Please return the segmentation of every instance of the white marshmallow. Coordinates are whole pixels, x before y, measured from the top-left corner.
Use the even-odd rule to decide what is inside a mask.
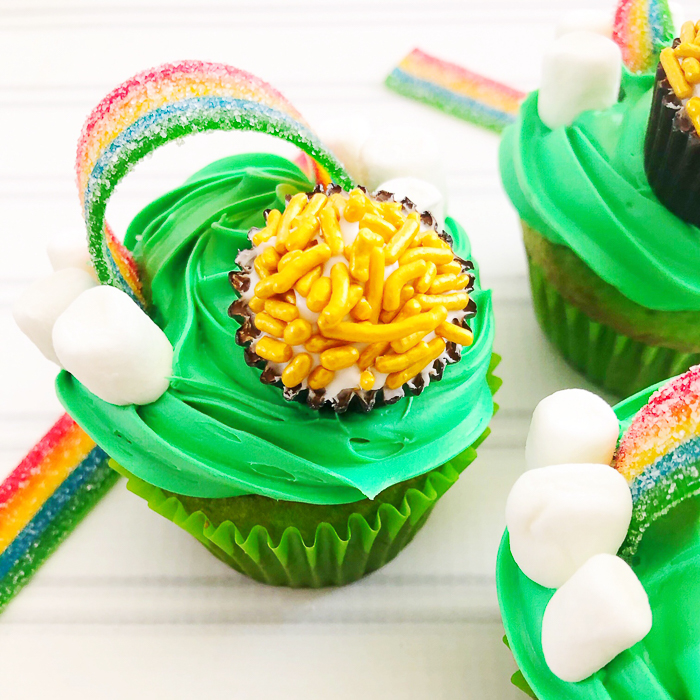
[[[13,316],[19,327],[48,359],[59,364],[59,360],[53,348],[52,333],[56,320],[81,293],[97,284],[94,278],[82,269],[68,268],[56,272],[49,276],[33,283],[17,300],[13,308]]]
[[[525,472],[514,485],[507,500],[506,517],[512,555],[524,574],[540,585],[555,589],[568,579],[591,557],[600,553],[615,554],[626,537],[632,513],[632,499],[630,490],[624,477],[612,467],[598,464],[569,464],[551,466]]]
[[[541,120],[551,129],[569,125],[583,112],[589,110],[605,110],[617,103],[620,89],[622,69],[622,57],[620,49],[615,42],[594,32],[575,31],[561,36],[547,48],[543,60],[542,77],[538,100],[538,110]]]
[[[555,31],[555,36],[559,37],[566,34],[578,31],[583,31],[596,33],[610,39],[613,32],[613,16],[611,12],[593,9],[577,9],[565,13],[558,24]]]
[[[52,238],[47,247],[47,254],[54,270],[57,271],[68,268],[73,268],[82,269],[94,276],[95,274],[89,252],[85,235],[80,235],[76,233],[59,233]]]
[[[430,133],[415,127],[393,127],[375,131],[366,141],[361,152],[367,175],[366,186],[374,192],[382,182],[401,177],[413,177],[428,181],[438,188],[446,201],[447,197],[446,177],[437,143]]]
[[[367,173],[361,154],[363,145],[367,141],[370,131],[369,123],[366,119],[358,118],[346,118],[332,121],[319,125],[317,132],[323,142],[337,157],[341,161],[352,178],[359,184],[364,185],[367,178]]]
[[[438,188],[430,182],[414,177],[399,177],[382,183],[375,189],[387,191],[395,195],[397,199],[409,198],[419,210],[429,212],[437,219],[440,226],[444,225],[445,208],[444,197]]]
[[[64,368],[94,394],[105,401],[116,405],[145,404],[155,401],[167,390],[172,372],[173,348],[164,333],[126,293],[114,287],[103,285],[89,290],[80,295],[55,322],[53,333],[53,340],[55,351]]]
[[[589,463],[610,464],[615,450],[619,434],[619,423],[613,410],[603,399],[592,393],[581,389],[571,389],[557,392],[542,400],[534,411],[526,443],[526,462],[530,469],[556,464],[575,463]]]
[[[650,631],[652,624],[652,613],[647,595],[641,583],[628,564],[619,558],[608,554],[600,554],[592,558],[553,595],[545,610],[542,627],[542,645],[545,659],[551,671],[565,682],[577,682],[588,677],[602,668],[620,653],[642,640]]]

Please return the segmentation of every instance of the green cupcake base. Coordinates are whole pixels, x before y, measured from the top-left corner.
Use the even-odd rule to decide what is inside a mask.
[[[338,506],[318,506],[277,501],[260,496],[243,496],[225,499],[206,499],[187,497],[165,491],[138,478],[113,461],[113,468],[127,478],[127,488],[148,502],[149,507],[191,534],[219,559],[240,573],[267,584],[297,588],[315,588],[344,585],[357,580],[385,565],[407,546],[426,521],[435,505],[477,456],[476,450],[490,432],[489,428],[467,449],[445,464],[425,474],[389,487],[375,498]],[[487,377],[491,392],[495,393],[502,381],[491,373],[501,359],[493,354]]]
[[[637,393],[646,387],[682,373],[700,361],[700,352],[690,351],[695,340],[692,336],[700,326],[700,316],[695,317],[694,328],[688,329],[691,312],[671,312],[664,315],[650,310],[643,310],[627,300],[619,299],[619,293],[589,270],[569,251],[550,243],[524,224],[525,242],[528,255],[530,284],[536,317],[545,334],[567,362],[597,386],[621,398]],[[669,347],[667,337],[653,338],[652,333],[655,329],[667,336],[673,332],[672,324],[674,313],[678,320],[679,344],[687,349]],[[662,316],[669,328],[662,327]]]

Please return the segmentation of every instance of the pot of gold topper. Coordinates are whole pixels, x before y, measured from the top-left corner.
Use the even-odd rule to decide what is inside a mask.
[[[285,400],[304,400],[313,409],[328,407],[341,414],[353,404],[366,413],[378,405],[394,403],[407,394],[419,395],[430,382],[440,380],[446,366],[460,361],[462,347],[471,345],[474,336],[467,322],[476,313],[476,305],[469,295],[474,287],[473,264],[454,255],[451,236],[439,231],[433,215],[419,211],[409,199],[398,201],[385,190],[371,195],[361,186],[347,193],[335,184],[287,197],[285,211],[266,210],[266,227],[248,232],[252,247],[241,251],[235,261],[241,269],[230,273],[230,282],[240,297],[230,305],[229,315],[243,320],[235,341],[244,348],[247,365],[262,369],[261,382],[282,387]]]

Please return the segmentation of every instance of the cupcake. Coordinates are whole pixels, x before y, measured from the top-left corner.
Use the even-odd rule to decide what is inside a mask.
[[[597,397],[585,392],[560,392],[546,399],[537,409],[528,440],[528,471],[516,483],[507,501],[507,529],[496,562],[498,594],[508,644],[520,669],[513,680],[517,686],[538,700],[647,697],[700,698],[697,617],[698,584],[700,569],[700,479],[697,467],[700,456],[700,365],[667,383],[644,390],[614,407],[614,414],[605,416],[605,406],[596,406]],[[610,436],[619,425],[620,438],[610,448]]]
[[[494,411],[493,319],[490,293],[482,288],[465,231],[448,216],[444,226],[410,199],[358,188],[281,95],[259,79],[227,66],[186,62],[145,72],[109,94],[88,120],[79,146],[78,173],[93,262],[102,285],[66,294],[65,309],[51,320],[52,349],[64,369],[57,379],[57,394],[71,416],[111,456],[113,467],[128,479],[128,488],[146,500],[152,509],[184,528],[229,566],[261,582],[298,588],[349,584],[385,564],[413,539],[439,499],[475,457]],[[199,130],[245,128],[276,134],[302,148],[315,165],[306,173],[284,157],[262,153],[237,155],[214,162],[137,214],[121,244],[104,223],[105,201],[132,164],[162,143]]]
[[[554,42],[544,57],[541,88],[525,99],[517,123],[505,130],[500,149],[500,168],[504,186],[521,219],[535,313],[543,331],[570,364],[601,388],[622,397],[682,372],[700,360],[700,232],[692,212],[692,195],[685,196],[696,180],[692,167],[696,136],[669,85],[659,55],[672,56],[686,86],[697,79],[691,68],[697,59],[683,57],[671,48],[672,26],[665,2],[641,3],[621,2],[617,12],[613,39],[588,30],[565,33]]]

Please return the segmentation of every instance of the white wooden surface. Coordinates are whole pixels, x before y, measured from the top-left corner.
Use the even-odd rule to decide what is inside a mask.
[[[609,0],[454,0],[327,2],[116,0],[84,1],[18,0],[0,2],[0,474],[7,473],[61,412],[52,385],[55,369],[17,330],[10,315],[12,300],[30,280],[50,271],[43,247],[54,232],[82,228],[72,169],[77,135],[87,113],[108,90],[141,68],[180,58],[218,59],[249,70],[279,87],[312,123],[350,114],[365,114],[376,124],[402,122],[421,125],[439,138],[447,167],[451,212],[468,230],[486,283],[493,288],[498,325],[496,349],[503,355],[501,409],[479,458],[441,502],[422,534],[396,561],[366,580],[344,589],[315,592],[271,589],[232,573],[186,534],[148,510],[144,503],[118,486],[43,568],[0,619],[0,696],[9,700],[36,698],[315,698],[507,699],[522,697],[508,683],[515,666],[502,643],[493,572],[507,489],[523,469],[523,447],[530,413],[538,400],[558,388],[586,385],[550,350],[535,324],[526,284],[524,255],[516,216],[501,188],[497,167],[497,136],[387,92],[381,81],[414,45],[526,90],[537,85],[541,50],[562,10],[582,5],[609,8]],[[108,215],[119,231],[140,207],[213,158],[259,147],[289,152],[267,137],[236,134],[200,136],[183,146],[170,146],[140,166],[119,189]]]

